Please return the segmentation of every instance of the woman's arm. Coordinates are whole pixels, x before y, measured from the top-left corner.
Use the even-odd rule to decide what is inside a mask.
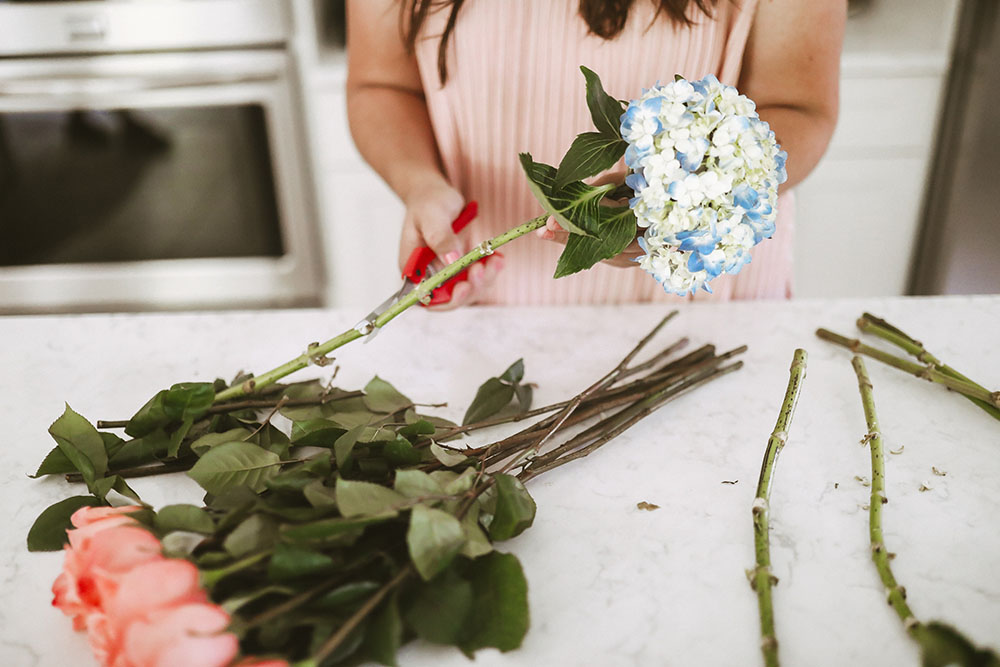
[[[791,187],[803,180],[815,166],[826,150],[837,121],[840,58],[846,15],[846,0],[760,0],[753,26],[744,55],[742,72],[738,86],[740,92],[755,100],[760,117],[769,123],[783,149],[788,153],[787,169],[788,179],[783,188]]]
[[[347,4],[348,53],[347,108],[351,133],[361,154],[403,201],[406,212],[400,244],[400,268],[404,265],[412,250],[419,246],[430,246],[440,258],[450,261],[466,251],[462,238],[452,233],[449,225],[465,206],[465,198],[447,181],[431,126],[415,56],[407,51],[400,30],[400,0],[349,0]],[[486,274],[481,263],[470,269],[470,283],[456,285],[450,305],[460,305],[470,300],[474,288],[489,280],[501,263],[497,262]]]

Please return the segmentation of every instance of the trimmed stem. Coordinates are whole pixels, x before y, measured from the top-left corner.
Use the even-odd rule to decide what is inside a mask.
[[[382,327],[411,306],[430,297],[432,291],[497,248],[544,226],[549,214],[544,214],[515,227],[481,244],[465,255],[417,285],[411,292],[400,299],[371,322],[364,321],[324,343],[310,347],[306,352],[279,366],[241,384],[229,388],[216,395],[215,402],[219,403],[249,394],[269,385],[290,374],[306,367],[316,359],[324,357],[330,352],[371,332]],[[368,325],[372,325],[370,331],[366,331]]]
[[[877,336],[897,346],[921,362],[955,379],[964,381],[984,391],[989,390],[944,363],[926,350],[921,341],[915,339],[883,319],[866,312],[857,320],[857,325],[860,330]],[[967,398],[996,419],[1000,420],[1000,408],[982,399],[967,396]]]
[[[776,667],[779,663],[777,653],[778,644],[775,633],[771,589],[776,580],[772,574],[769,546],[769,500],[773,473],[779,453],[785,444],[806,371],[807,353],[802,349],[795,349],[790,370],[790,375],[777,421],[767,444],[762,464],[752,511],[755,547],[756,566],[751,574],[750,585],[757,592],[761,637],[761,649],[766,667]]]
[[[896,582],[889,564],[890,555],[885,545],[882,528],[882,505],[888,501],[885,491],[885,481],[884,458],[881,435],[873,397],[873,387],[861,356],[854,356],[851,361],[857,377],[868,430],[864,439],[869,445],[871,457],[871,491],[869,509],[869,533],[872,558],[887,594],[887,600],[903,623],[907,633],[913,636],[920,625],[907,604],[905,589]]]
[[[992,392],[972,383],[947,375],[941,371],[918,364],[867,345],[856,339],[851,339],[822,328],[816,330],[816,335],[820,338],[849,349],[856,354],[862,354],[915,376],[944,386],[968,397],[981,400],[995,406],[1000,407],[1000,392]]]

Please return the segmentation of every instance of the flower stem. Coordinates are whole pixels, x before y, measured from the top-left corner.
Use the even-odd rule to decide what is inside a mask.
[[[430,296],[432,291],[480,259],[492,253],[495,249],[544,226],[549,215],[545,214],[530,220],[481,244],[459,259],[423,281],[370,323],[365,321],[325,342],[311,347],[307,351],[275,368],[238,385],[233,386],[217,394],[215,398],[216,403],[229,400],[249,394],[269,385],[290,374],[306,367],[315,360],[324,358],[328,353],[383,326],[407,309]]]
[[[756,568],[750,572],[751,587],[757,592],[761,635],[761,648],[766,667],[776,667],[779,663],[777,653],[778,642],[775,635],[771,591],[772,584],[776,581],[771,572],[769,544],[769,500],[773,473],[779,453],[785,444],[806,371],[807,353],[802,349],[795,349],[788,383],[776,423],[766,447],[752,509],[756,562]]]
[[[915,376],[944,386],[968,397],[978,399],[1000,408],[1000,392],[991,392],[973,383],[950,376],[938,370],[921,365],[864,344],[860,340],[848,338],[825,329],[821,328],[816,331],[816,335],[823,339],[846,348],[857,354],[863,354]]]
[[[888,501],[885,491],[885,481],[884,458],[881,435],[873,397],[873,387],[861,356],[853,356],[852,363],[857,377],[868,430],[864,439],[869,445],[871,457],[871,491],[869,509],[869,533],[872,558],[887,594],[887,600],[901,620],[907,633],[913,636],[920,625],[907,604],[905,589],[896,582],[889,564],[890,555],[885,546],[882,529],[882,505]]]
[[[988,390],[941,361],[924,348],[923,344],[883,319],[866,312],[857,321],[858,328],[865,332],[878,336],[902,349],[922,363],[926,364],[938,371],[953,378],[967,382],[984,391]],[[1000,420],[1000,408],[982,399],[967,396],[967,398],[996,419]]]

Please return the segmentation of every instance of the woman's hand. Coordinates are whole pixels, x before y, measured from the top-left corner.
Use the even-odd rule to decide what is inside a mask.
[[[399,262],[401,271],[415,248],[430,247],[443,265],[452,263],[468,252],[470,246],[466,234],[454,234],[451,224],[467,204],[462,194],[441,178],[432,174],[425,182],[411,189],[412,193],[405,203],[406,211],[400,243]],[[490,286],[503,266],[503,257],[494,255],[469,267],[467,280],[457,283],[448,303],[433,307],[437,310],[448,310],[476,302],[484,290]]]

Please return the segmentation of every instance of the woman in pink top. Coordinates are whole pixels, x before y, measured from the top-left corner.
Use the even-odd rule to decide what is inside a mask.
[[[753,260],[738,276],[721,276],[713,282],[714,295],[696,295],[713,299],[784,298],[791,295],[792,213],[791,188],[808,174],[824,152],[836,122],[840,54],[847,0],[351,0],[348,4],[348,110],[352,133],[360,151],[405,203],[406,213],[400,246],[401,264],[418,245],[428,245],[443,259],[451,262],[481,240],[500,233],[542,212],[529,190],[516,154],[528,151],[539,161],[557,165],[577,133],[592,130],[580,64],[600,74],[607,92],[619,99],[637,98],[643,88],[681,76],[694,80],[711,73],[751,98],[789,155],[775,235],[754,249]],[[451,305],[468,303],[545,304],[614,303],[673,299],[649,275],[634,267],[632,252],[572,276],[551,280],[563,238],[551,228],[506,246],[503,255],[472,267],[469,281],[456,287]],[[479,201],[479,218],[458,236],[451,234],[450,222],[470,199]]]

